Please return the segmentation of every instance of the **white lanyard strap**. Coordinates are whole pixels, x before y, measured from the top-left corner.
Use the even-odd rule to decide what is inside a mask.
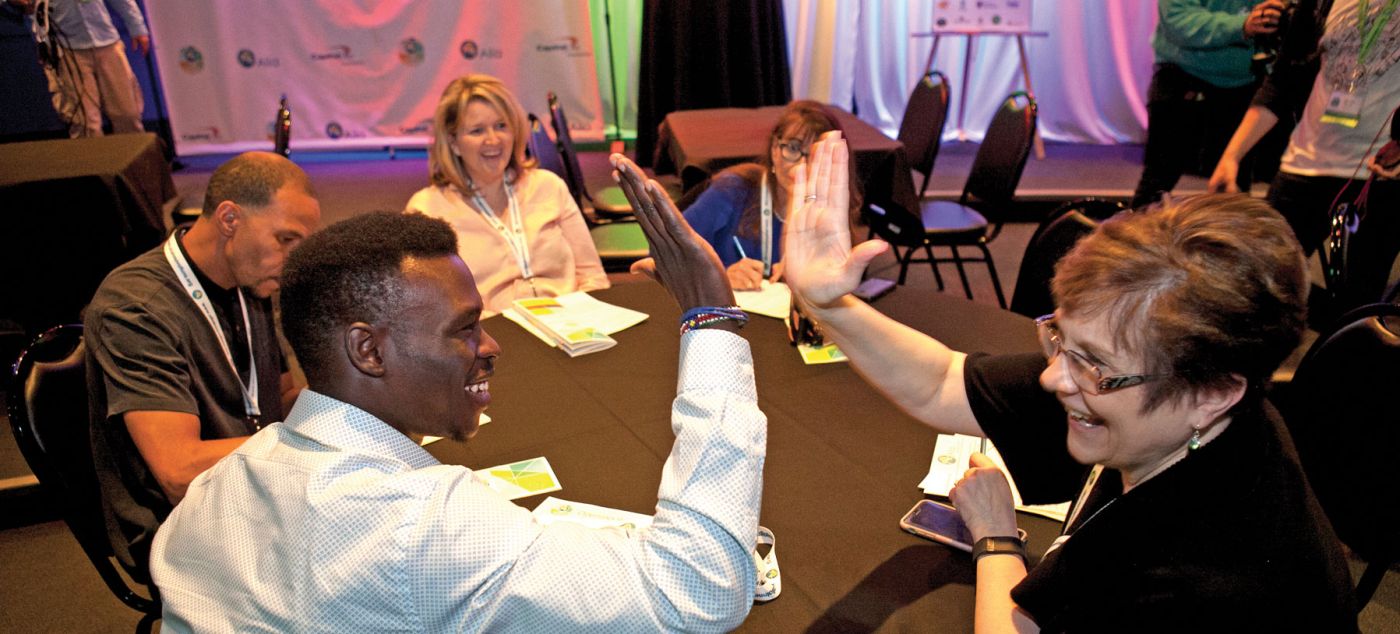
[[[772,246],[773,222],[773,208],[772,197],[768,182],[768,175],[765,171],[761,179],[761,254],[763,266],[763,279],[768,279],[772,274],[773,251]]]
[[[1103,465],[1099,464],[1095,464],[1092,468],[1070,514],[1067,518],[1063,526],[1067,529],[1072,526],[1082,510],[1104,469]]]
[[[253,352],[251,327],[246,304],[241,288],[236,289],[247,336],[249,372],[249,382],[244,384],[212,305],[189,264],[186,260],[177,241],[181,232],[176,230],[164,244],[164,254],[175,272],[187,294],[200,310],[214,334],[241,390],[247,416],[255,418],[259,416],[257,366]]]
[[[472,193],[473,203],[492,227],[502,234],[506,241],[513,251],[524,278],[529,279],[533,277],[527,240],[517,199],[510,184],[505,182],[504,187],[509,202],[509,220],[511,224],[509,228],[497,217],[492,208],[482,195],[477,192]]]

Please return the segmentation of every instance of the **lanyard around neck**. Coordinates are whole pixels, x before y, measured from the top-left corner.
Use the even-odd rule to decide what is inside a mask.
[[[773,205],[771,192],[768,179],[768,172],[762,174],[761,183],[760,207],[761,213],[761,252],[764,280],[772,276],[773,250],[772,245],[773,223]]]
[[[527,240],[517,199],[510,184],[503,183],[507,198],[510,227],[506,226],[496,214],[484,197],[474,189],[472,195],[474,205],[492,227],[502,235],[514,253],[523,278],[528,279],[533,277]]]
[[[1358,71],[1364,64],[1371,50],[1397,7],[1400,0],[1389,0],[1378,13],[1374,21],[1369,19],[1369,0],[1358,0],[1357,9],[1357,22],[1360,39],[1358,51]]]
[[[257,364],[254,356],[252,342],[252,331],[245,299],[241,288],[236,288],[245,328],[248,348],[249,382],[244,384],[212,304],[190,265],[185,258],[178,243],[178,238],[182,232],[176,230],[164,244],[164,254],[188,296],[196,305],[210,327],[241,389],[246,415],[253,418],[259,417]]]

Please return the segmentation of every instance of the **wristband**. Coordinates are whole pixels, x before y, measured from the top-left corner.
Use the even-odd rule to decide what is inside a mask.
[[[990,555],[1009,554],[1018,556],[1023,563],[1027,562],[1024,539],[1014,536],[987,536],[978,540],[973,547],[972,556],[974,563],[984,556]]]
[[[680,318],[680,333],[684,334],[692,330],[711,327],[720,322],[728,320],[737,322],[741,328],[748,320],[747,314],[737,306],[728,306],[726,307],[697,307],[689,310]]]

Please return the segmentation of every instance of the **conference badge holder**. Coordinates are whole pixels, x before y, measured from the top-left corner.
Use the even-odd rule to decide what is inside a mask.
[[[753,553],[757,574],[754,601],[758,603],[768,602],[778,597],[781,591],[781,577],[776,555],[775,538],[773,532],[766,527],[758,526],[757,546],[768,546],[766,554],[760,556],[761,548],[756,548]]]

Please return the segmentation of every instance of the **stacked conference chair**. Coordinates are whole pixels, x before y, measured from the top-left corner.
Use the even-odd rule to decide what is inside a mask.
[[[144,566],[125,570],[137,583],[146,586],[144,596],[124,580],[114,561],[90,445],[90,431],[82,325],[66,325],[47,331],[30,344],[15,363],[8,387],[10,420],[16,441],[29,466],[48,496],[60,506],[62,517],[105,584],[118,599],[143,615],[136,628],[136,632],[149,632],[161,613],[160,601]]]
[[[1357,308],[1341,318],[1334,329],[1320,336],[1307,352],[1289,384],[1280,388],[1273,398],[1283,414],[1307,476],[1322,507],[1340,538],[1367,566],[1356,586],[1358,610],[1366,605],[1389,568],[1400,561],[1400,485],[1400,464],[1394,457],[1400,449],[1400,409],[1395,408],[1394,391],[1400,383],[1400,306],[1378,303]]]

